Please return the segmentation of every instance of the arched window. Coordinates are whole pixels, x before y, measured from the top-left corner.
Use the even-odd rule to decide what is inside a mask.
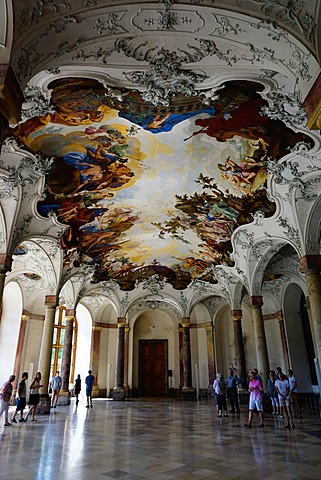
[[[59,371],[61,374],[61,367],[63,351],[66,324],[66,320],[65,316],[66,312],[66,309],[63,305],[56,310],[54,329],[51,362],[51,370],[50,379],[54,376],[56,371]],[[77,339],[77,321],[75,317],[73,327],[72,350],[71,361],[70,376],[69,383],[74,383],[74,371],[76,351]]]

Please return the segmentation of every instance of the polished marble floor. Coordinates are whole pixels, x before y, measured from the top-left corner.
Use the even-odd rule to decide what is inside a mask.
[[[258,428],[258,417],[254,417],[253,428],[249,429],[243,427],[248,415],[245,407],[240,415],[230,415],[226,418],[216,418],[215,400],[203,400],[192,402],[184,402],[176,400],[112,402],[106,399],[95,399],[93,409],[86,409],[83,399],[76,409],[73,399],[71,407],[58,407],[48,416],[38,416],[38,422],[17,423],[11,427],[3,427],[3,417],[0,422],[0,480],[32,479],[77,480],[87,479],[92,480],[129,479],[168,480],[172,479],[187,480],[213,479],[218,480],[273,480],[321,480],[321,424],[317,412],[304,411],[303,420],[297,420],[295,430],[285,430],[283,420],[267,415],[264,429]]]

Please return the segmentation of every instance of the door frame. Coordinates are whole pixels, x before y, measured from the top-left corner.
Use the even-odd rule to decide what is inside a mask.
[[[138,342],[139,353],[138,368],[138,392],[140,397],[144,396],[143,395],[143,345],[149,343],[153,343],[155,344],[160,343],[164,344],[164,383],[165,387],[164,392],[164,396],[167,396],[169,388],[168,381],[168,339],[139,339]]]

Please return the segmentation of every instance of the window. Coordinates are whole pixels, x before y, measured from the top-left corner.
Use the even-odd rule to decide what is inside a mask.
[[[56,371],[61,372],[61,367],[63,351],[66,323],[65,312],[66,314],[66,308],[62,306],[56,309],[54,329],[51,362],[51,370],[50,379],[54,376]],[[74,373],[75,359],[77,339],[77,319],[74,320],[73,331],[72,347],[71,362],[70,377],[69,382],[74,384]]]

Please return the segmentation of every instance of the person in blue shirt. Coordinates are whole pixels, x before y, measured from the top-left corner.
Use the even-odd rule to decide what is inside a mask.
[[[234,412],[240,413],[237,385],[241,384],[242,383],[241,379],[236,376],[233,369],[229,367],[228,372],[228,376],[226,382],[228,389],[228,395],[231,407],[230,413],[236,413]]]
[[[95,378],[92,374],[92,372],[90,369],[88,372],[88,376],[85,378],[86,390],[87,403],[86,408],[93,407],[92,400],[92,389]]]

